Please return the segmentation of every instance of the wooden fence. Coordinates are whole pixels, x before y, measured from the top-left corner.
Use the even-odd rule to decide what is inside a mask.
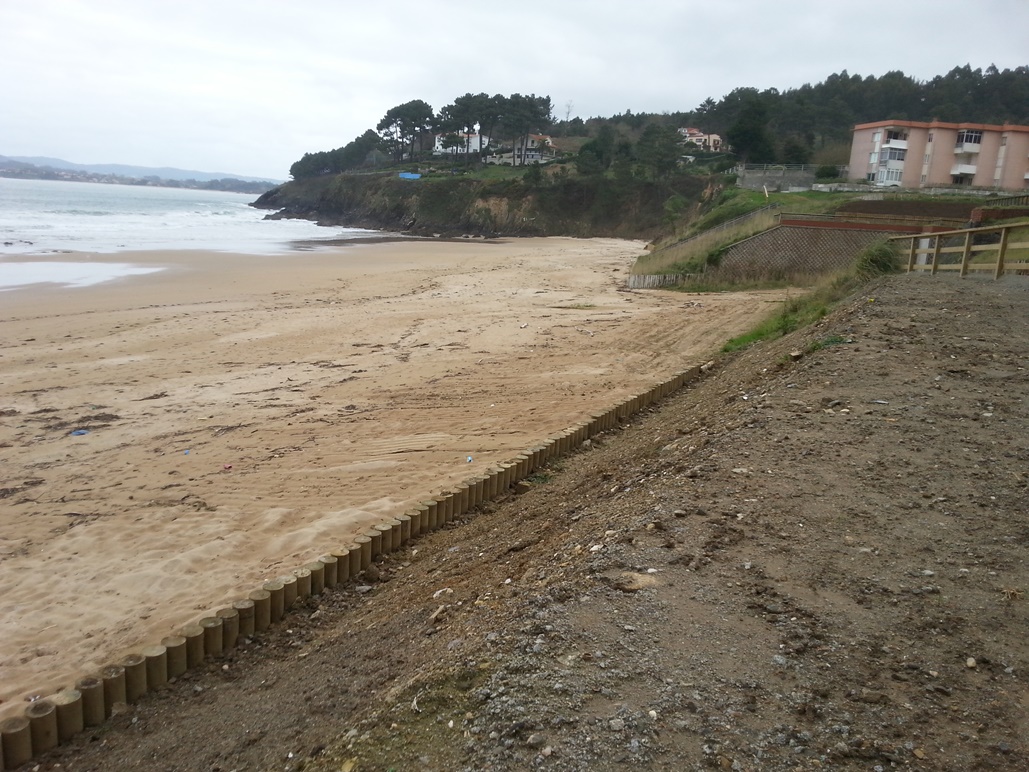
[[[630,274],[627,278],[627,289],[655,289],[670,286],[675,286],[684,282],[693,276],[692,274]]]
[[[1029,219],[1009,224],[947,231],[890,237],[889,241],[908,242],[907,271],[927,271],[934,275],[941,271],[958,271],[962,278],[970,271],[992,271],[995,279],[999,279],[1006,271],[1029,272]],[[1011,252],[1016,252],[1012,261],[1007,258]],[[989,253],[996,253],[991,263]]]

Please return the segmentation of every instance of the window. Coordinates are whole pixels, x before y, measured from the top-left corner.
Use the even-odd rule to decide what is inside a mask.
[[[958,132],[956,145],[971,144],[981,144],[983,131],[979,130],[962,130]]]
[[[907,141],[907,133],[902,131],[894,130],[888,130],[886,133],[886,141],[889,142],[892,140],[900,140]]]
[[[930,156],[927,152],[924,156],[923,161],[924,164],[928,164],[930,161]]]
[[[1001,139],[1000,143],[1001,147],[1005,147],[1007,144],[1007,137],[1004,135]]]
[[[920,183],[924,185],[927,181],[927,177],[924,173],[920,178]]]
[[[869,158],[869,164],[874,165],[878,163],[878,152],[871,152]]]
[[[927,142],[932,144],[933,140],[933,132],[929,132]]]

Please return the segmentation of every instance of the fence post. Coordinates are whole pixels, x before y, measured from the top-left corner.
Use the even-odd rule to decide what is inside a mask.
[[[1001,229],[1001,239],[999,245],[997,261],[994,279],[998,279],[1004,274],[1004,261],[1008,242],[1008,238],[1010,230],[1010,226],[1006,226]]]
[[[960,277],[963,278],[967,275],[969,261],[971,252],[972,240],[973,233],[969,230],[965,235],[965,241],[962,256],[962,260],[960,272]]]
[[[937,274],[940,251],[942,247],[942,243],[940,235],[935,235],[935,242],[931,270],[931,275],[935,276]]]
[[[918,239],[916,236],[912,236],[910,240],[910,246],[908,260],[907,272],[909,273],[913,271],[916,260],[916,252]]]

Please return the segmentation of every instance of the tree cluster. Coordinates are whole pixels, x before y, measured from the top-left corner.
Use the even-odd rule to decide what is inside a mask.
[[[1029,124],[1029,67],[1000,70],[992,66],[983,71],[966,65],[926,81],[919,81],[899,71],[888,72],[880,77],[852,75],[846,71],[828,76],[823,82],[780,92],[776,89],[737,88],[717,101],[710,97],[693,110],[667,113],[624,113],[605,118],[573,119],[557,122],[550,131],[555,136],[588,136],[599,140],[599,131],[606,125],[619,136],[635,141],[650,123],[671,128],[694,126],[722,136],[741,160],[756,162],[804,163],[808,162],[845,163],[854,124],[884,120],[898,120]]]
[[[443,134],[443,148],[463,149],[470,158],[469,135],[477,130],[485,140],[504,139],[515,149],[525,148],[530,133],[546,132],[556,137],[586,137],[574,161],[581,175],[641,176],[656,179],[667,177],[685,154],[695,154],[695,149],[683,147],[675,129],[691,125],[723,137],[739,161],[758,162],[839,164],[847,161],[853,125],[880,120],[901,120],[1029,124],[1029,67],[1000,70],[992,66],[983,71],[966,65],[921,82],[897,70],[878,77],[851,75],[845,70],[819,83],[786,90],[739,87],[717,101],[710,97],[693,110],[657,114],[627,111],[607,118],[572,118],[570,102],[564,120],[554,121],[550,96],[465,94],[436,112],[422,99],[392,107],[377,125],[344,147],[331,151],[307,154],[290,169],[294,179],[344,171],[378,163],[391,156],[395,162],[424,153],[435,134]]]
[[[544,131],[551,125],[553,106],[549,96],[524,95],[516,93],[508,96],[466,93],[436,112],[424,100],[413,100],[390,108],[376,126],[345,146],[335,150],[309,153],[292,165],[290,172],[294,180],[356,169],[382,161],[377,154],[386,153],[396,162],[430,151],[436,134],[444,134],[442,143],[445,148],[463,148],[466,152],[470,150],[470,135],[477,130],[488,143],[495,137],[507,138],[515,146],[525,148],[530,134]]]

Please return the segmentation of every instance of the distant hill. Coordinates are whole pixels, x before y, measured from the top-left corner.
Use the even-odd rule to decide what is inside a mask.
[[[10,161],[42,167],[142,179],[149,177],[156,177],[166,180],[194,180],[202,182],[225,179],[234,179],[249,182],[264,182],[279,184],[283,181],[266,178],[246,176],[222,172],[207,172],[166,167],[147,167],[119,164],[81,164],[50,157],[34,157],[0,156],[0,161]]]

